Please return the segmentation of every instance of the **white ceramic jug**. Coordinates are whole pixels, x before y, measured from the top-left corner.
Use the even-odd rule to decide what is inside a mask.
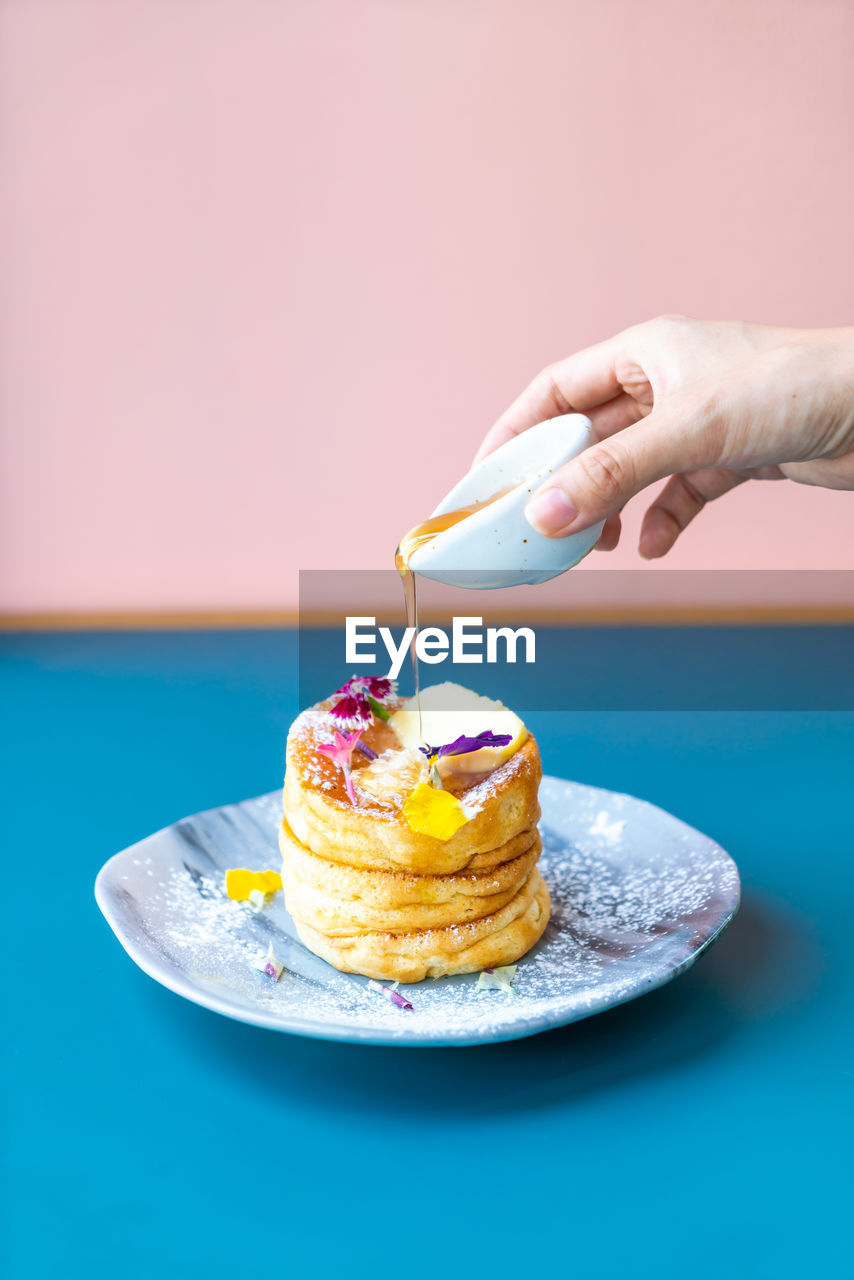
[[[533,492],[553,473],[596,441],[588,418],[580,414],[568,414],[544,421],[512,439],[481,461],[454,487],[432,513],[434,518],[477,503],[488,503],[417,548],[408,560],[410,569],[420,575],[454,586],[484,589],[541,583],[562,573],[579,562],[592,549],[601,534],[602,524],[563,538],[547,538],[537,533],[524,517],[524,509]],[[497,492],[503,496],[489,502]]]

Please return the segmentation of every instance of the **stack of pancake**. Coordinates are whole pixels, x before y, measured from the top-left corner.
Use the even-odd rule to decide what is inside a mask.
[[[333,741],[332,699],[304,711],[293,724],[288,737],[281,844],[285,901],[303,944],[341,971],[409,983],[432,977],[495,968],[517,961],[541,936],[549,919],[549,893],[536,866],[540,853],[538,787],[542,771],[536,741],[528,734],[508,758],[486,773],[446,772],[442,784],[464,804],[468,820],[446,841],[412,829],[401,812],[407,794],[430,774],[424,756],[402,744],[391,724],[376,719],[360,736],[369,754],[353,753],[352,801],[340,765],[317,749]]]

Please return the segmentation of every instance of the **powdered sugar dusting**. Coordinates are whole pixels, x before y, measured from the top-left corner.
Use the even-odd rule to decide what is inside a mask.
[[[593,836],[601,837],[608,845],[615,844],[619,841],[625,826],[625,819],[611,821],[607,811],[602,810],[597,815],[588,833]]]
[[[279,893],[263,912],[225,898],[224,868],[238,864],[259,870],[278,867],[277,828],[282,814],[279,792],[183,820],[111,860],[99,875],[98,901],[127,950],[153,976],[193,1000],[238,1018],[274,1028],[330,1037],[394,1043],[470,1043],[522,1035],[566,1022],[640,994],[682,971],[725,925],[738,903],[738,876],[734,864],[714,842],[643,801],[548,777],[541,786],[543,853],[539,866],[552,894],[552,917],[543,940],[519,963],[512,992],[476,990],[478,974],[430,980],[401,988],[414,1007],[410,1013],[377,998],[365,978],[342,974],[302,947]],[[286,970],[277,984],[252,969],[252,958],[271,944]]]

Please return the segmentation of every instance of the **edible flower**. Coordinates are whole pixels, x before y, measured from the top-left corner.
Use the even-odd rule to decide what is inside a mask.
[[[401,812],[411,830],[445,841],[449,840],[458,830],[470,820],[470,814],[459,800],[448,791],[435,788],[423,781],[412,790],[403,804]]]
[[[487,730],[474,737],[461,735],[452,742],[437,747],[423,746],[419,749],[429,761],[449,756],[455,756],[477,751],[483,748],[505,746],[511,742],[512,734],[496,734],[491,731]]]
[[[348,694],[339,699],[331,709],[330,714],[334,724],[341,729],[357,729],[361,731],[369,726],[373,720],[373,714],[366,698]]]
[[[482,971],[478,979],[476,990],[486,990],[495,989],[512,992],[512,984],[518,966],[514,964],[493,968],[489,968]]]
[[[373,979],[370,979],[368,984],[370,988],[378,991],[399,1008],[413,1011],[413,1006],[410,1001],[403,996],[397,991],[398,983],[395,983],[391,988]]]
[[[278,982],[286,967],[279,961],[275,955],[272,944],[270,944],[266,953],[259,953],[250,960],[251,967]]]
[[[394,697],[397,683],[387,678],[355,675],[331,696],[337,700],[329,712],[334,723],[341,729],[365,729],[372,723],[374,715],[385,721],[390,717],[385,705]]]
[[[282,881],[279,873],[271,870],[258,872],[243,868],[226,869],[226,893],[229,898],[236,901],[249,901],[254,890],[260,891],[264,895],[271,894],[282,888]]]
[[[334,739],[332,743],[318,744],[317,750],[332,759],[344,771],[346,791],[351,803],[356,804],[352,781],[352,754],[359,741],[361,730],[345,736],[333,729]]]

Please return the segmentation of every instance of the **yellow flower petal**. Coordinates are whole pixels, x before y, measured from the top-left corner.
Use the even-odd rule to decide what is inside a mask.
[[[238,901],[248,901],[251,892],[256,889],[265,894],[273,893],[282,888],[282,883],[280,874],[274,871],[255,872],[244,868],[226,870],[226,893],[229,898]]]
[[[469,821],[469,816],[461,803],[450,792],[437,789],[426,783],[419,783],[408,796],[402,807],[402,813],[408,825],[413,831],[447,841],[464,825]]]

